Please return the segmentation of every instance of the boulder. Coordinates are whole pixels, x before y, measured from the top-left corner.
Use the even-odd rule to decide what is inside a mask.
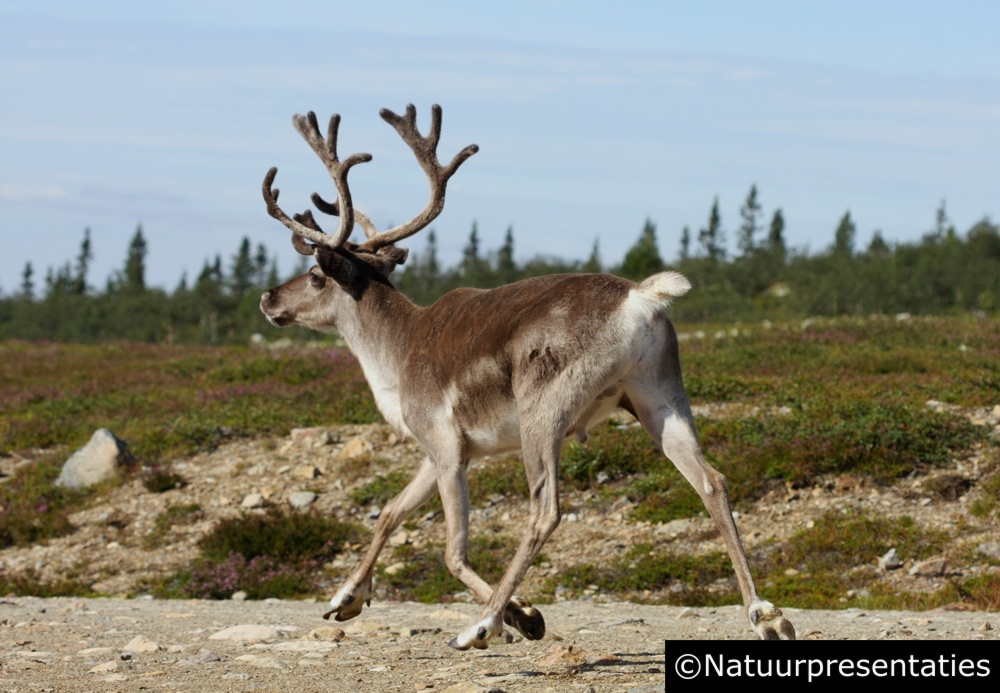
[[[76,489],[88,487],[112,477],[120,467],[133,459],[124,442],[118,439],[110,430],[102,428],[97,430],[86,445],[73,453],[64,465],[55,483],[59,486]]]

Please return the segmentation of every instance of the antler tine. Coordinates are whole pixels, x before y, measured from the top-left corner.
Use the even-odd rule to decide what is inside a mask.
[[[401,116],[387,109],[380,110],[380,116],[395,129],[413,152],[428,178],[430,187],[430,199],[424,210],[409,222],[369,238],[360,248],[373,251],[404,239],[413,235],[431,223],[443,211],[447,182],[463,162],[479,150],[478,145],[472,144],[460,151],[447,166],[442,167],[438,160],[436,149],[440,138],[441,122],[441,107],[436,104],[432,107],[431,127],[427,136],[421,136],[416,124],[416,110],[414,104],[408,104],[405,114]]]
[[[332,236],[322,233],[322,241],[306,235],[313,242],[328,248],[339,248],[350,236],[354,228],[355,213],[350,188],[347,184],[347,174],[352,167],[372,160],[372,154],[353,154],[342,162],[337,155],[337,137],[340,126],[340,114],[331,115],[326,138],[319,132],[319,123],[313,110],[305,115],[296,114],[291,120],[295,128],[324,164],[337,190],[338,203],[331,206],[340,218],[340,225]],[[368,234],[367,227],[364,233]],[[293,227],[292,231],[297,232]]]
[[[309,225],[303,223],[304,215],[295,215],[295,218],[289,218],[285,212],[281,209],[277,202],[280,193],[279,189],[272,187],[278,170],[277,167],[272,167],[266,175],[262,185],[262,191],[267,207],[268,214],[282,223],[298,237],[303,238],[316,244],[329,247],[336,247],[331,244],[331,237],[322,230],[309,213]],[[295,245],[299,249],[299,244]]]
[[[368,216],[360,210],[354,209],[355,220],[363,227],[366,237],[370,239],[377,235],[378,231],[374,224]],[[325,200],[317,193],[313,193],[311,197],[313,203],[317,208],[320,211],[333,216],[339,216],[339,209],[337,203],[331,203]]]

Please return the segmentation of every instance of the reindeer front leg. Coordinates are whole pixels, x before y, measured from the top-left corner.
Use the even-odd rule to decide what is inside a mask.
[[[378,557],[387,540],[403,521],[407,517],[432,497],[437,490],[435,467],[429,457],[425,457],[416,475],[402,491],[387,504],[380,515],[375,529],[374,536],[360,563],[351,576],[331,600],[329,611],[323,615],[326,619],[335,614],[335,620],[342,621],[350,619],[361,613],[364,604],[370,604],[372,589],[372,577]]]
[[[560,516],[558,493],[558,464],[561,435],[544,436],[541,444],[526,440],[523,448],[524,460],[530,492],[530,504],[528,524],[525,534],[510,564],[475,621],[449,642],[450,647],[461,650],[471,647],[485,650],[491,638],[502,633],[503,622],[516,628],[527,638],[534,640],[542,638],[545,632],[545,624],[541,613],[526,600],[513,595],[546,541],[559,524]]]

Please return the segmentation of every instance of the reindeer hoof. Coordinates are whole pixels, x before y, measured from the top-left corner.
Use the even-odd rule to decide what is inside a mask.
[[[758,637],[762,640],[796,640],[796,633],[794,627],[782,614],[781,610],[768,602],[763,601],[752,604],[748,611],[748,616],[751,624]]]
[[[370,605],[370,587],[356,592],[343,589],[331,599],[330,606],[330,610],[323,614],[323,618],[328,620],[332,614],[336,621],[346,621],[359,615],[362,611],[364,604]]]
[[[490,639],[503,633],[503,628],[498,619],[487,617],[470,625],[457,636],[449,641],[448,645],[454,649],[461,650],[467,650],[471,647],[478,649],[487,649]]]
[[[545,622],[541,612],[534,608],[528,600],[515,596],[508,603],[504,612],[504,623],[515,628],[528,640],[541,640],[545,634]]]

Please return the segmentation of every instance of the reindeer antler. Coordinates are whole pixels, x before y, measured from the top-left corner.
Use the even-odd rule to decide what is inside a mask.
[[[367,215],[354,209],[347,179],[348,170],[356,164],[371,161],[371,155],[364,153],[353,154],[341,163],[336,152],[340,115],[331,116],[327,138],[320,134],[315,114],[310,111],[307,116],[295,115],[292,120],[295,128],[324,163],[332,178],[338,194],[338,202],[328,202],[315,192],[311,198],[318,210],[341,218],[337,232],[332,236],[324,233],[309,211],[289,218],[277,204],[279,190],[272,188],[277,169],[272,167],[264,179],[263,192],[269,214],[293,231],[293,244],[303,254],[313,253],[307,241],[332,249],[342,246],[351,234],[355,221],[361,224],[368,240],[358,249],[372,252],[413,235],[431,223],[443,211],[447,182],[463,162],[479,150],[478,145],[472,144],[460,151],[447,166],[442,166],[436,157],[441,128],[441,106],[433,104],[430,130],[427,136],[422,136],[416,125],[416,107],[409,103],[403,116],[386,109],[380,110],[380,116],[395,129],[414,153],[429,180],[430,198],[424,210],[409,222],[380,233]]]
[[[298,241],[302,239],[330,249],[342,246],[353,230],[355,216],[349,187],[347,183],[347,174],[354,165],[370,161],[372,156],[366,153],[353,154],[342,162],[338,158],[337,141],[340,118],[339,113],[331,116],[326,139],[321,135],[315,113],[310,111],[306,116],[296,114],[293,118],[293,125],[323,162],[332,178],[338,194],[339,205],[328,205],[341,218],[337,232],[332,236],[324,233],[309,211],[290,218],[279,206],[277,202],[280,191],[272,187],[277,171],[276,166],[270,169],[264,179],[262,190],[269,215],[280,221],[293,232],[293,242],[298,250],[310,254],[307,246]],[[363,225],[371,223],[364,217]]]
[[[424,210],[409,222],[370,237],[361,249],[374,250],[392,244],[411,236],[430,224],[443,211],[447,182],[463,162],[479,151],[478,145],[472,144],[460,151],[447,166],[442,167],[437,158],[437,146],[440,138],[441,124],[441,107],[436,104],[432,106],[432,116],[429,134],[425,137],[420,135],[416,125],[416,110],[414,104],[407,104],[405,116],[400,116],[387,109],[382,109],[379,114],[386,122],[393,126],[413,152],[428,178],[430,185],[430,200]]]

